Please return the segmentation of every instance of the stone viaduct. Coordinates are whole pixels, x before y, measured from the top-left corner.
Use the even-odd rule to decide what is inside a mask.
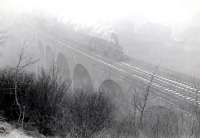
[[[42,66],[46,68],[50,68],[54,64],[58,67],[59,71],[63,78],[71,80],[73,89],[78,89],[80,88],[87,92],[94,91],[103,91],[107,93],[111,98],[114,103],[118,109],[118,116],[125,116],[133,110],[133,105],[132,101],[134,96],[136,96],[137,101],[141,102],[144,98],[144,93],[146,89],[150,82],[150,80],[143,79],[143,78],[134,74],[130,69],[123,67],[120,62],[112,61],[103,57],[101,57],[85,50],[72,45],[69,43],[61,41],[57,41],[50,39],[41,41],[42,44],[39,47],[39,57],[42,59],[38,66]],[[162,90],[158,88],[152,87],[150,90],[150,94],[148,99],[148,103],[146,109],[154,107],[155,108],[159,108],[161,107],[175,114],[176,114],[177,109],[180,109],[177,103],[177,99],[175,99]]]

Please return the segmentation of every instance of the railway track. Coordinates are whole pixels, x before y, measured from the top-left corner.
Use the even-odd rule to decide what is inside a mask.
[[[161,76],[152,73],[137,67],[129,64],[125,62],[114,62],[110,60],[100,56],[93,53],[91,53],[82,49],[77,48],[77,46],[73,47],[73,45],[78,45],[71,42],[56,40],[56,43],[58,43],[58,45],[62,45],[64,47],[68,48],[77,53],[85,56],[91,60],[93,60],[109,67],[128,76],[136,77],[139,79],[141,79],[146,82],[149,82],[153,74],[154,76],[153,80],[152,84],[151,84],[154,89],[159,90],[161,90],[159,92],[163,94],[161,95],[169,95],[185,101],[186,102],[190,104],[200,104],[200,101],[196,99],[200,94],[199,90],[191,86],[186,83],[181,83],[181,81],[177,81]]]
[[[122,62],[123,63],[119,63],[119,66],[123,68],[125,67],[126,70],[128,70],[133,73],[136,74],[141,77],[147,80],[150,80],[153,75],[155,75],[154,76],[153,80],[152,85],[158,88],[160,88],[168,92],[173,94],[178,97],[180,97],[192,103],[196,103],[200,104],[200,101],[196,100],[196,98],[200,96],[200,94],[199,90],[189,85],[187,85],[184,83],[182,83],[157,75],[151,72],[148,72],[141,69],[132,65]]]

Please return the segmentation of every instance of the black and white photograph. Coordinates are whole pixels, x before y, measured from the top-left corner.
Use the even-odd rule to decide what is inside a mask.
[[[0,138],[200,138],[200,0],[0,0]]]

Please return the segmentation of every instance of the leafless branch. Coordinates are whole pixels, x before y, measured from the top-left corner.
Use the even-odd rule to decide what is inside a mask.
[[[23,126],[23,122],[25,111],[24,112],[25,108],[23,107],[22,107],[19,101],[18,96],[18,84],[19,84],[18,80],[18,76],[21,71],[28,66],[35,64],[38,60],[34,60],[31,58],[28,59],[30,60],[25,60],[26,58],[24,56],[24,49],[25,51],[24,47],[22,47],[21,52],[20,51],[18,62],[15,68],[15,73],[14,84],[15,100],[16,103],[19,109],[19,111],[18,124],[21,120],[21,115],[22,117],[22,128]]]
[[[150,93],[150,89],[152,85],[153,81],[158,70],[159,66],[157,66],[155,70],[150,77],[149,83],[148,84],[146,88],[145,87],[145,92],[143,97],[144,98],[140,100],[143,100],[138,102],[137,99],[136,95],[137,93],[136,89],[134,89],[135,91],[133,97],[133,102],[132,100],[135,109],[136,109],[140,112],[139,123],[141,128],[142,126],[142,125],[144,113],[145,110],[147,105]]]

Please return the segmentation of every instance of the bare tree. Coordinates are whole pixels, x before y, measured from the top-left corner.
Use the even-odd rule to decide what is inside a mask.
[[[22,126],[23,128],[23,122],[25,111],[25,107],[20,104],[18,96],[18,90],[19,80],[18,82],[19,75],[26,67],[34,64],[39,60],[37,59],[38,60],[33,60],[33,58],[31,57],[29,58],[25,57],[24,52],[25,48],[24,50],[24,46],[21,50],[21,53],[20,51],[18,62],[15,68],[14,69],[15,73],[14,80],[14,89],[15,101],[19,109],[19,113],[18,122],[19,124],[21,120]]]
[[[137,94],[137,90],[135,88],[134,91],[135,91],[133,95],[133,99],[132,102],[134,109],[134,116],[136,116],[136,111],[139,111],[140,116],[139,117],[139,125],[142,129],[143,125],[143,120],[144,112],[146,108],[150,94],[150,89],[152,86],[153,81],[155,77],[157,71],[159,67],[160,66],[157,66],[154,72],[151,74],[149,82],[147,85],[147,87],[145,89],[143,97],[138,100],[137,101],[138,97],[135,95]]]

